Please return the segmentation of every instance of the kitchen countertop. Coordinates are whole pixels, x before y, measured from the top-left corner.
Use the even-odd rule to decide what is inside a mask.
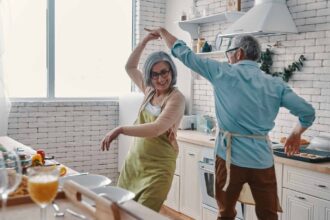
[[[215,144],[215,140],[211,140],[209,139],[213,137],[204,133],[190,130],[178,130],[177,135],[178,142],[179,141],[185,142],[206,147],[214,148]],[[304,169],[308,170],[322,173],[330,175],[330,162],[322,163],[310,163],[294,160],[276,156],[274,155],[275,162],[290,166]]]

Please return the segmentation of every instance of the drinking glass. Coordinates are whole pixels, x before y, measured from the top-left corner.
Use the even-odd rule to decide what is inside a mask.
[[[6,172],[4,172],[5,177],[7,184],[7,186],[5,190],[1,193],[2,203],[2,219],[5,220],[6,218],[6,207],[8,196],[11,192],[14,192],[20,183],[22,178],[22,174],[21,163],[19,157],[15,151],[5,151],[7,152],[3,152],[4,166]]]
[[[3,153],[0,150],[0,193],[1,197],[2,195],[5,191],[7,187],[8,182],[7,181],[7,172],[5,168],[4,159]]]
[[[58,179],[59,177],[59,171],[56,166],[48,167],[38,167],[34,167],[28,168],[27,172],[28,176],[28,188],[29,194],[31,198],[40,208],[40,220],[46,220],[46,209],[47,205],[51,203],[54,199],[56,197],[59,183]]]

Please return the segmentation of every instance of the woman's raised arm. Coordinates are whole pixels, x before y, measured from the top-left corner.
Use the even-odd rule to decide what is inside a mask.
[[[158,37],[151,33],[149,33],[136,47],[132,52],[128,59],[126,64],[125,67],[126,71],[135,84],[136,84],[141,91],[145,93],[146,88],[144,84],[143,75],[141,71],[138,68],[139,61],[142,53],[147,43],[151,40],[157,39]]]

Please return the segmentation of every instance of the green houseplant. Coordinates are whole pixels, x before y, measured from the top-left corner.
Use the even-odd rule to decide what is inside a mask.
[[[274,51],[273,53],[268,47],[265,51],[262,51],[260,59],[258,62],[261,63],[260,69],[264,71],[267,74],[269,74],[273,76],[281,77],[284,81],[288,82],[289,80],[292,76],[295,71],[301,71],[301,70],[303,66],[303,62],[307,59],[303,56],[305,55],[300,55],[299,59],[298,60],[293,62],[292,64],[288,65],[288,67],[284,68],[282,72],[271,72],[270,69],[273,64],[272,56],[274,55]]]

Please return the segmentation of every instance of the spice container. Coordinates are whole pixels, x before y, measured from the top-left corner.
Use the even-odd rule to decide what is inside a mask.
[[[205,42],[205,38],[198,38],[197,46],[196,51],[198,53],[202,52],[202,48]]]
[[[182,11],[181,17],[181,21],[183,21],[187,20],[187,16],[185,11]]]

